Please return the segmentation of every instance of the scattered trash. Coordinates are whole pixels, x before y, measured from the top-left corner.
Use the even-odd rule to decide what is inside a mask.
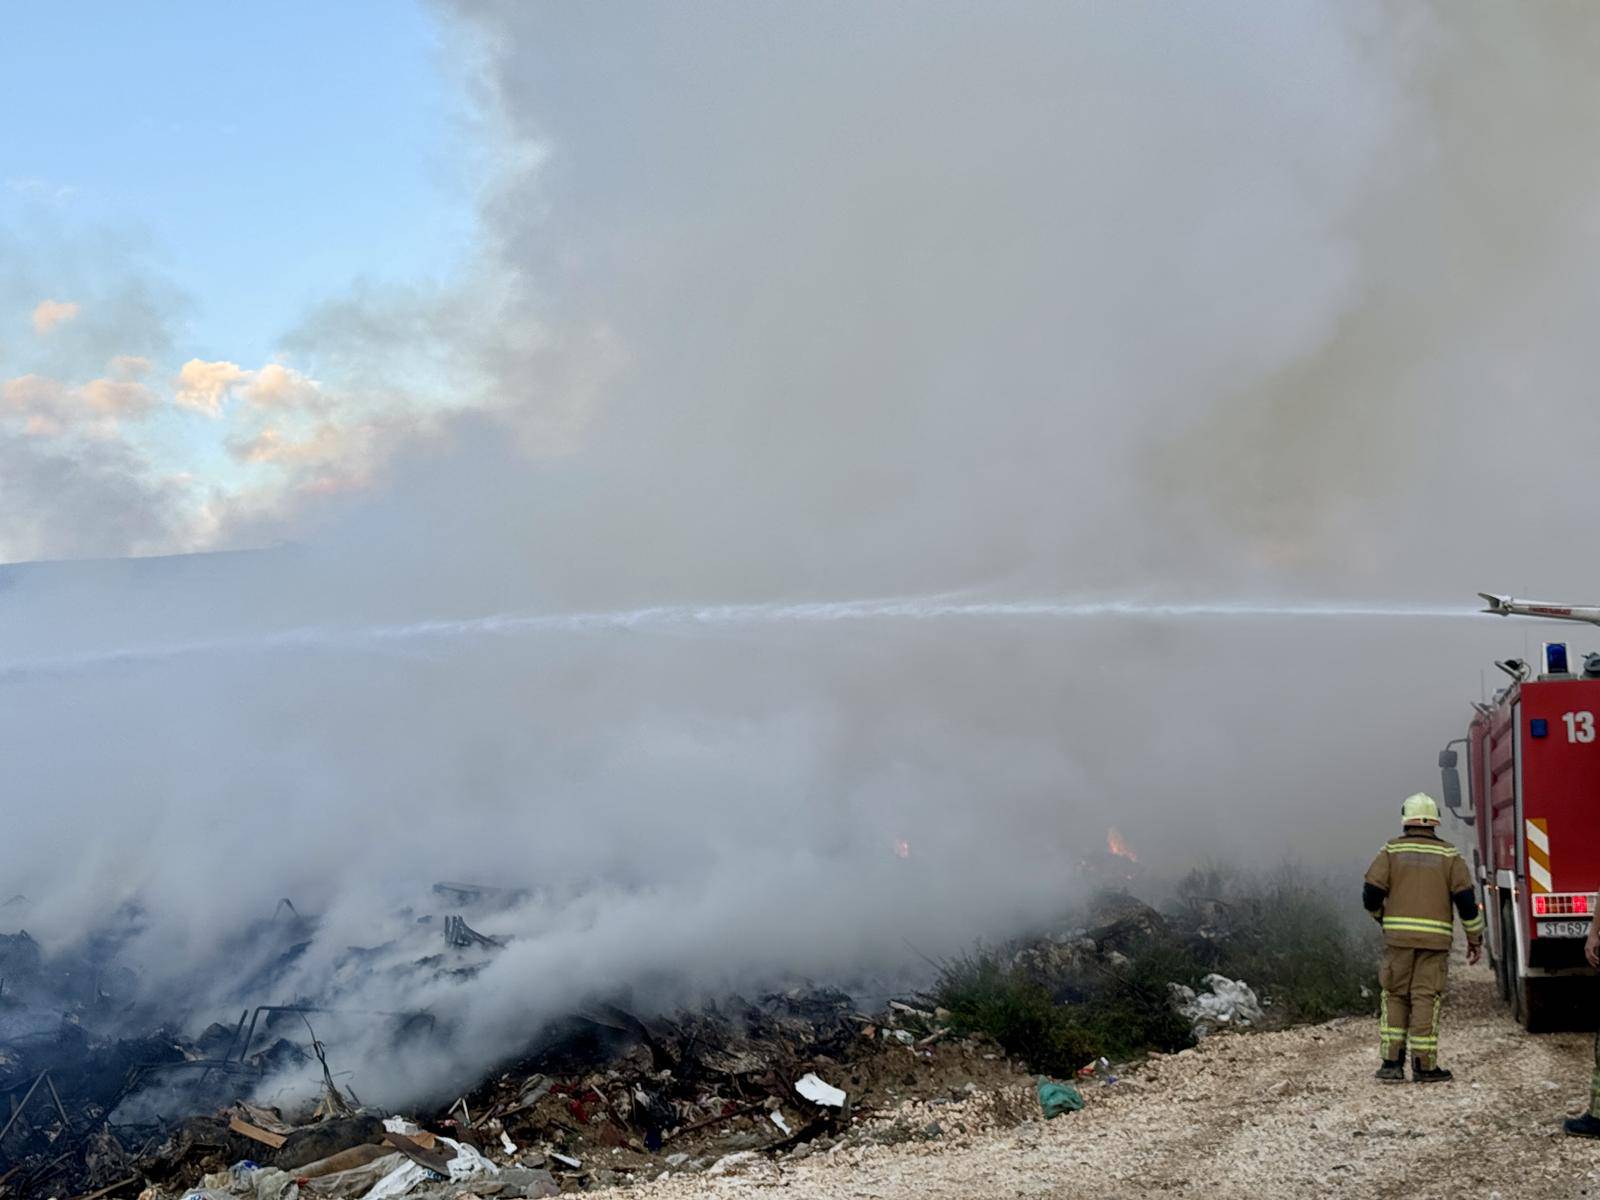
[[[1051,1080],[1044,1076],[1039,1076],[1036,1089],[1039,1102],[1046,1119],[1051,1119],[1063,1113],[1081,1110],[1085,1104],[1083,1097],[1073,1085]]]
[[[499,940],[482,934],[470,927],[462,916],[450,915],[445,918],[444,929],[444,938],[447,944],[458,949],[478,948],[501,949],[504,944]]]
[[[295,1168],[296,1177],[302,1179],[316,1179],[359,1169],[387,1157],[397,1157],[390,1146],[370,1143],[353,1147],[305,1165]]]
[[[798,1094],[815,1104],[825,1107],[843,1107],[847,1097],[845,1092],[827,1083],[814,1074],[807,1074],[795,1082],[795,1089]]]
[[[500,1168],[470,1145],[439,1136],[436,1144],[454,1153],[447,1158],[441,1154],[443,1171],[413,1159],[404,1162],[377,1182],[361,1200],[385,1200],[406,1195],[424,1183],[446,1179],[457,1182],[500,1174]],[[405,1139],[405,1135],[390,1133],[389,1137]]]
[[[926,1118],[878,1123],[910,1098],[937,1104],[1026,1084],[1015,1064],[988,1038],[954,1030],[952,1016],[910,996],[867,1015],[844,991],[812,986],[704,1002],[678,1012],[643,1017],[598,1000],[530,1032],[528,1045],[508,1053],[499,1072],[437,1109],[391,1116],[366,1107],[363,1058],[346,1050],[350,1034],[390,1034],[397,1055],[422,1039],[448,1034],[425,1014],[321,1009],[309,1003],[247,1007],[189,1037],[166,1032],[120,1041],[96,1037],[96,1015],[135,990],[137,979],[101,962],[48,954],[27,934],[0,935],[1,1008],[9,1025],[0,1025],[0,1197],[133,1197],[143,1187],[151,1200],[401,1200],[519,1199],[568,1191],[644,1182],[664,1170],[755,1174],[770,1171],[773,1158],[825,1153],[836,1146],[943,1136]],[[309,944],[317,920],[283,904],[256,932],[275,966],[240,987],[277,988]],[[407,909],[403,920],[420,944],[415,969],[423,981],[442,971],[470,974],[486,956],[463,944],[457,953],[437,944],[443,913],[428,917]],[[465,885],[444,885],[453,908],[474,913],[496,910],[506,897]],[[313,1082],[280,1109],[240,1098],[286,1094],[266,1081],[299,1077]],[[350,948],[343,969],[355,973],[393,942]],[[95,982],[76,1004],[64,997],[80,981]],[[1021,1107],[996,1108],[998,1122],[1021,1120]],[[50,1037],[8,1035],[11,1028],[52,1030]],[[451,921],[452,944],[477,931]],[[848,1093],[827,1079],[852,1079]]]
[[[444,1140],[418,1134],[424,1140],[416,1140],[406,1135],[390,1132],[385,1135],[386,1141],[414,1164],[435,1175],[443,1177],[449,1175],[452,1158],[436,1149],[437,1143]]]
[[[265,1145],[274,1150],[282,1147],[286,1140],[285,1136],[256,1126],[235,1115],[229,1122],[229,1129],[233,1132]]]
[[[1101,1056],[1091,1063],[1080,1069],[1077,1073],[1078,1078],[1083,1079],[1092,1077],[1097,1079],[1102,1086],[1110,1086],[1118,1082],[1118,1078],[1112,1071],[1112,1065],[1107,1057]]]
[[[1235,981],[1218,974],[1209,974],[1201,980],[1210,991],[1197,994],[1192,988],[1178,984],[1169,985],[1179,1013],[1190,1020],[1196,1037],[1202,1038],[1220,1028],[1229,1027],[1244,1028],[1261,1019],[1263,1012],[1260,1002],[1251,988],[1242,981]]]

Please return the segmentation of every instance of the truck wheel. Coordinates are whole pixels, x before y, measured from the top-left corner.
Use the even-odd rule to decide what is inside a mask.
[[[1524,984],[1528,981],[1519,978],[1520,970],[1519,956],[1511,907],[1508,903],[1503,909],[1502,926],[1505,965],[1504,984],[1505,994],[1510,1002],[1514,1021],[1526,1025],[1526,998]]]
[[[1497,984],[1501,1001],[1510,1002],[1512,988],[1511,981],[1514,977],[1511,960],[1514,954],[1514,943],[1509,904],[1502,900],[1500,905],[1499,918],[1499,935],[1500,953],[1496,955],[1494,964]]]
[[[1504,909],[1503,931],[1506,950],[1506,983],[1514,1019],[1528,1032],[1542,1032],[1550,1011],[1549,997],[1553,981],[1541,978],[1519,977],[1521,968],[1510,905]]]
[[[1545,1031],[1549,1009],[1549,993],[1554,981],[1547,979],[1532,979],[1526,978],[1520,981],[1520,1020],[1525,1030],[1531,1033]]]

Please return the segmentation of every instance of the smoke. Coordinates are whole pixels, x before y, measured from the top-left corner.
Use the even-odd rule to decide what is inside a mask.
[[[386,419],[363,418],[360,484],[252,496],[213,510],[218,544],[299,543],[274,554],[8,576],[0,699],[15,806],[0,873],[33,901],[33,931],[65,939],[136,902],[145,990],[201,1022],[237,1009],[236,938],[285,896],[323,920],[316,944],[262,1003],[306,996],[389,1010],[429,1007],[456,1033],[450,1058],[363,1066],[359,1092],[398,1099],[515,1049],[542,1017],[594,990],[633,988],[642,1004],[783,975],[857,979],[1051,913],[1113,822],[1146,862],[1175,870],[1203,856],[1355,866],[1391,828],[1400,796],[1433,785],[1433,751],[1460,732],[1489,658],[1519,652],[1538,626],[1444,619],[1480,588],[1594,598],[1585,540],[1597,192],[1583,115],[1593,111],[1593,25],[1554,7],[1010,5],[643,6],[622,23],[603,7],[462,2],[440,8],[487,149],[478,256],[446,284],[352,289],[282,339],[299,376],[342,394],[397,398]],[[511,943],[468,982],[411,967],[436,934],[394,916],[442,911],[427,886],[443,878],[532,889],[531,899],[482,922]],[[999,605],[982,619],[574,622],[563,614],[931,597],[935,605]],[[488,637],[372,637],[369,630],[494,616],[513,614]],[[1093,610],[1046,622],[1008,605],[1057,602]],[[1307,605],[1350,616],[1308,621],[1280,611]],[[390,943],[357,971],[344,949]]]

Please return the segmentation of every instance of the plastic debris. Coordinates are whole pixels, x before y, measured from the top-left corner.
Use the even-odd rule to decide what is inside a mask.
[[[1209,991],[1199,993],[1181,984],[1169,984],[1179,1013],[1190,1020],[1196,1037],[1201,1038],[1221,1028],[1246,1028],[1263,1016],[1262,1005],[1252,989],[1242,981],[1231,980],[1219,974],[1209,974],[1201,981]]]
[[[364,1195],[363,1200],[385,1200],[406,1195],[423,1184],[436,1181],[436,1174],[418,1163],[408,1160],[380,1180]],[[435,1144],[452,1150],[455,1156],[448,1162],[448,1180],[457,1182],[499,1174],[500,1168],[470,1145],[439,1136]]]
[[[262,1168],[249,1159],[235,1164],[226,1171],[206,1175],[201,1181],[200,1196],[215,1193],[231,1197],[235,1200],[298,1200],[299,1190],[296,1177],[276,1168]]]
[[[1037,1094],[1045,1119],[1051,1119],[1063,1113],[1081,1110],[1085,1104],[1083,1097],[1076,1088],[1071,1085],[1040,1076],[1037,1083]]]
[[[820,1106],[842,1108],[847,1097],[845,1092],[825,1082],[813,1073],[809,1073],[795,1082],[795,1091],[807,1100]]]

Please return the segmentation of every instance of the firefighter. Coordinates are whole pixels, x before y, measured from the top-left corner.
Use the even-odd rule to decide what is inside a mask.
[[[1565,1119],[1563,1127],[1568,1135],[1600,1138],[1600,1117],[1596,1117],[1596,1110],[1600,1108],[1600,1033],[1596,1033],[1595,1060],[1591,1083],[1591,1100],[1589,1110],[1579,1117]],[[1597,894],[1594,915],[1591,919],[1584,946],[1585,958],[1591,967],[1600,968],[1600,895]]]
[[[1467,867],[1455,847],[1438,837],[1439,809],[1432,796],[1420,792],[1406,798],[1402,806],[1403,835],[1380,850],[1365,876],[1362,904],[1382,926],[1384,947],[1381,969],[1380,1047],[1382,1062],[1375,1078],[1387,1082],[1404,1081],[1405,1047],[1412,1049],[1412,1079],[1418,1083],[1450,1081],[1452,1074],[1437,1064],[1439,1014],[1447,979],[1447,962],[1453,934],[1452,905],[1461,919],[1468,945],[1467,960],[1474,965],[1481,957],[1484,924]]]

